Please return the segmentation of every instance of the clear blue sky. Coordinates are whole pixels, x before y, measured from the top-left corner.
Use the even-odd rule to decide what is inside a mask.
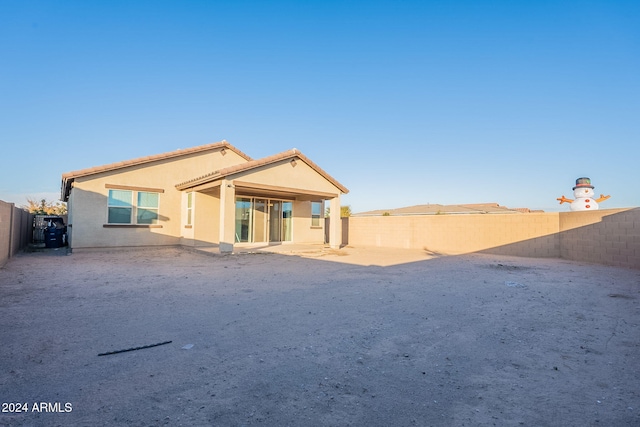
[[[566,211],[555,199],[563,194],[571,198],[576,177],[590,176],[597,194],[611,194],[601,208],[640,206],[640,1],[568,1],[241,1],[50,1],[0,0],[0,199],[24,206],[27,197],[58,200],[61,173],[225,139],[255,159],[296,147],[351,190],[343,201],[355,212],[430,203],[450,204],[496,202],[507,206]]]

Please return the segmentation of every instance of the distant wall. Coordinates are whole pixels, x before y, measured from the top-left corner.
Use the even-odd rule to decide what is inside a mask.
[[[589,212],[568,212],[558,213],[433,215],[350,217],[348,223],[348,245],[419,249],[438,254],[458,254],[478,252],[529,257],[559,257],[573,260],[636,268],[640,268],[640,209],[611,209]]]
[[[4,266],[8,260],[20,250],[27,246],[31,239],[33,215],[24,209],[18,208],[12,203],[0,201],[0,267]]]

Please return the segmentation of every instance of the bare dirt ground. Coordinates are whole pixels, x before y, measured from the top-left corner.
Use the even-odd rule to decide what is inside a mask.
[[[640,426],[640,271],[555,260],[476,255],[437,257],[414,251],[346,248],[339,252],[323,250],[294,254],[244,254],[213,256],[174,248],[65,254],[64,250],[19,254],[0,270],[0,396],[3,403],[0,425],[21,426],[212,426]],[[98,354],[169,341],[173,342],[155,347],[104,356]]]

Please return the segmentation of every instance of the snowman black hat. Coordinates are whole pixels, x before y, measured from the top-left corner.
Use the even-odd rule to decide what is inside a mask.
[[[590,178],[586,177],[582,177],[577,179],[576,180],[576,186],[572,188],[574,189],[572,190],[576,190],[576,188],[589,188],[594,189],[594,187],[591,183],[591,182]]]

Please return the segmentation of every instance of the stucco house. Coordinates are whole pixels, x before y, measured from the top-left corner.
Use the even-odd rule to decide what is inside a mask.
[[[182,245],[189,246],[218,246],[221,253],[232,252],[235,245],[298,243],[324,243],[325,236],[323,215],[325,203],[329,204],[331,216],[329,235],[329,245],[335,249],[341,246],[340,195],[349,192],[345,187],[296,149],[255,160],[225,141],[71,172],[62,175],[61,200],[68,203],[69,244],[71,249],[117,247]]]

